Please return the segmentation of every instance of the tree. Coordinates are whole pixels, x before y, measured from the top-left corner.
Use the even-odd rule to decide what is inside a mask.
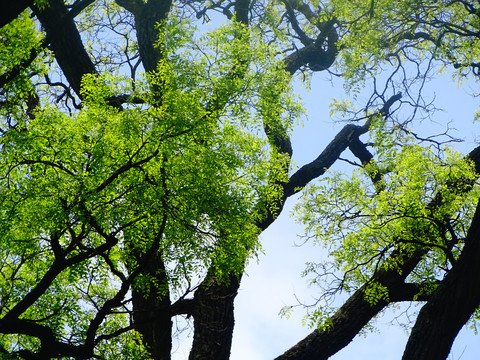
[[[422,96],[422,85],[437,65],[450,66],[461,76],[477,76],[478,12],[473,2],[400,1],[256,2],[246,0],[227,2],[136,0],[19,1],[2,19],[1,134],[1,243],[2,259],[0,325],[2,353],[25,359],[75,358],[170,359],[174,316],[193,318],[194,331],[190,359],[228,359],[234,326],[233,305],[246,263],[259,249],[258,235],[276,219],[287,199],[324,175],[348,148],[362,169],[351,177],[329,176],[331,187],[312,186],[306,190],[302,209],[305,222],[316,234],[338,244],[336,271],[344,273],[334,290],[349,290],[351,298],[332,315],[320,307],[314,313],[315,332],[278,358],[285,359],[327,358],[344,346],[380,311],[396,301],[426,301],[413,330],[403,358],[445,359],[458,331],[480,305],[478,268],[479,259],[476,204],[479,195],[475,183],[480,162],[478,147],[464,158],[450,153],[444,143],[414,136],[410,130],[420,112],[431,109]],[[291,84],[301,72],[306,77],[321,71],[340,73],[353,96],[370,80],[374,85],[371,96],[358,112],[347,101],[333,104],[350,120],[317,158],[295,171],[292,166],[291,128],[303,111],[292,95]],[[226,23],[209,32],[197,23],[219,16]],[[429,346],[441,336],[445,347]],[[338,201],[330,203],[324,189]],[[460,307],[457,298],[469,299]]]

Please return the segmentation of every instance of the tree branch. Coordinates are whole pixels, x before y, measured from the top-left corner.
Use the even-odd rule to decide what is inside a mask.
[[[15,79],[23,71],[29,67],[37,57],[39,54],[39,49],[43,50],[47,44],[44,39],[40,44],[38,48],[32,48],[28,58],[22,60],[19,64],[9,71],[1,75],[0,76],[0,88],[2,88],[8,83]]]
[[[388,301],[380,300],[374,305],[365,300],[365,291],[368,283],[356,291],[340,308],[331,319],[331,326],[325,330],[316,330],[276,359],[279,360],[306,360],[310,359],[323,360],[334,354],[347,345],[369,321],[388,305]],[[374,281],[387,288],[393,299],[398,299],[402,301],[408,300],[399,294],[406,290],[413,291],[412,285],[403,283],[405,279],[427,253],[430,248],[419,246],[408,249],[400,247],[395,248],[387,261],[392,261],[397,264],[402,264],[400,269],[396,269],[381,267],[372,277],[370,282]],[[480,166],[480,147],[477,147],[466,156],[474,162],[477,170]],[[479,249],[473,249],[473,256],[480,256],[480,242],[479,240],[475,244]],[[471,229],[475,228],[475,236],[480,238],[480,226],[472,226]],[[476,225],[480,220],[480,215],[477,210],[475,221],[472,221],[472,225]],[[405,358],[404,360],[417,359],[428,359],[422,356]],[[476,260],[472,266],[480,267],[480,260]],[[452,276],[461,288],[463,282]],[[468,285],[462,291],[473,291]],[[480,282],[479,277],[473,276],[475,282]],[[480,292],[480,283],[474,293]],[[476,269],[475,275],[479,273],[480,269]],[[457,293],[450,291],[452,297]],[[471,189],[463,188],[463,192]],[[467,248],[462,252],[462,256],[466,252]],[[432,311],[433,317],[437,315]],[[438,342],[438,336],[434,340]],[[440,308],[444,305],[438,304]],[[425,335],[424,331],[420,337]],[[477,303],[475,298],[473,303]],[[431,301],[434,295],[432,293]]]
[[[286,71],[293,75],[297,71],[303,66],[309,66],[312,71],[322,71],[328,69],[334,62],[338,54],[338,49],[337,45],[338,39],[338,35],[334,25],[335,25],[335,20],[329,20],[320,24],[318,28],[322,29],[320,33],[315,41],[301,49],[289,55],[283,60]]]
[[[480,202],[479,202],[465,241],[465,245],[457,262],[449,272],[426,304],[420,311],[407,343],[402,360],[422,359],[427,360],[442,360],[447,358],[454,340],[460,330],[480,305],[480,256]]]
[[[84,0],[82,1],[77,1],[71,8],[69,12],[69,16],[73,19],[77,16],[86,8],[90,5],[94,3],[97,0]]]
[[[365,144],[358,138],[352,140],[349,146],[350,151],[361,161],[362,165],[366,170],[370,177],[375,188],[378,193],[383,190],[384,190],[385,186],[383,183],[383,175],[377,165],[372,154],[368,150]]]
[[[50,0],[47,7],[41,9],[33,5],[34,12],[44,27],[47,37],[47,41],[55,54],[55,57],[70,85],[78,96],[81,97],[80,91],[82,78],[86,74],[97,74],[97,71],[84,47],[78,30],[73,20],[69,15],[68,10],[62,0]]]
[[[0,13],[0,28],[4,26],[12,21],[18,17],[24,10],[33,5],[33,0],[0,0],[0,9],[2,9]]]
[[[13,319],[6,321],[0,321],[0,333],[7,334],[22,334],[38,338],[41,342],[41,346],[38,353],[26,352],[22,351],[21,356],[24,353],[32,359],[49,359],[59,357],[71,357],[77,359],[85,359],[93,357],[93,347],[88,347],[85,345],[75,345],[63,343],[56,340],[53,332],[50,328],[28,320],[22,319]]]

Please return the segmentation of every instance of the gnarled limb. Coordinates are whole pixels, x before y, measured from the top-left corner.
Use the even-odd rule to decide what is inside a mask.
[[[45,30],[48,42],[55,55],[55,57],[70,85],[78,96],[81,97],[80,91],[82,78],[86,74],[97,74],[95,67],[84,47],[78,30],[63,1],[61,0],[51,0],[45,8],[33,7],[35,15],[37,16]]]
[[[327,359],[347,345],[369,321],[388,305],[388,301],[380,300],[375,304],[370,304],[365,298],[365,290],[369,283],[367,283],[354,293],[333,316],[329,327],[324,330],[316,330],[276,359],[279,360]],[[458,318],[456,318],[458,329],[468,320],[475,308],[479,306],[480,296],[476,290],[462,284],[458,277],[465,275],[467,270],[474,270],[478,272],[479,261],[469,262],[472,256],[480,256],[480,245],[477,237],[479,236],[477,223],[480,217],[477,213],[471,225],[472,232],[469,236],[474,238],[475,245],[465,246],[461,256],[470,258],[465,260],[466,265],[451,276],[457,283],[452,280],[443,286],[444,290],[440,286],[429,298],[429,303],[433,301],[432,309],[427,308],[425,317],[435,318],[436,313],[433,309],[437,306],[439,310],[444,304],[435,300],[439,297],[448,301],[448,296],[451,296],[451,306],[458,305],[458,298],[454,294],[453,290],[462,292],[469,296],[469,305],[464,310],[461,305],[456,309]],[[429,251],[428,247],[419,246],[413,251],[406,251],[400,247],[395,249],[389,257],[389,259],[401,264],[401,269],[381,269],[373,275],[371,281],[375,281],[388,289],[391,295],[390,302],[401,300],[414,300],[415,293],[411,298],[404,298],[405,290],[412,294],[412,285],[404,282],[406,278],[415,267]],[[480,147],[477,147],[467,155],[474,163],[477,170],[480,166]],[[443,359],[446,357],[435,357],[429,358],[412,351],[413,356],[406,352],[406,359]],[[474,276],[470,276],[471,286],[480,281]],[[455,326],[451,328],[452,336],[452,342],[456,335]],[[442,329],[441,320],[438,320],[438,332]],[[424,337],[425,332],[418,332],[418,338]],[[423,347],[415,343],[412,347],[418,348]],[[432,206],[440,206],[434,201]],[[431,339],[439,339],[438,335]],[[459,287],[452,290],[452,286]],[[448,328],[448,324],[442,323]],[[466,266],[475,267],[473,269]],[[441,295],[436,295],[439,291]]]
[[[460,330],[480,305],[480,255],[480,202],[479,202],[468,232],[463,250],[458,260],[420,311],[407,343],[402,360],[422,359],[427,360],[442,360],[447,358],[454,340]]]
[[[27,8],[32,6],[34,1],[32,0],[17,0],[13,1],[9,0],[2,0],[0,3],[0,9],[2,9],[0,13],[0,27],[2,27],[9,23],[13,20],[18,17],[18,15],[22,12]]]

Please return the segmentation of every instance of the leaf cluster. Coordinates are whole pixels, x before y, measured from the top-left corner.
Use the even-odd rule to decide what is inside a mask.
[[[432,148],[420,146],[407,137],[400,145],[395,137],[387,137],[384,132],[377,132],[384,135],[375,142],[377,151],[375,162],[353,172],[350,176],[340,173],[332,173],[316,185],[309,186],[303,196],[302,203],[295,208],[298,220],[305,224],[308,236],[324,246],[333,262],[336,273],[320,272],[320,264],[311,266],[307,273],[315,276],[315,282],[334,291],[346,290],[348,294],[369,281],[373,275],[382,269],[393,269],[402,272],[402,259],[389,257],[394,249],[402,248],[406,253],[425,248],[427,255],[410,275],[410,281],[421,284],[434,282],[442,278],[454,264],[461,251],[469,222],[472,218],[478,194],[478,185],[471,191],[477,177],[473,165],[451,149],[444,149],[441,156]],[[388,290],[373,282],[365,294],[371,303],[388,299]],[[376,176],[372,172],[381,172],[381,184],[371,182]],[[375,140],[375,127],[372,132]]]

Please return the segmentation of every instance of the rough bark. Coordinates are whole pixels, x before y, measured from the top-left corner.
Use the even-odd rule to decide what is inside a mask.
[[[422,307],[406,346],[402,360],[443,360],[447,358],[454,340],[461,328],[469,319],[474,312],[480,305],[480,203],[479,203],[467,235],[464,248],[458,260],[426,304]]]
[[[165,20],[171,5],[171,1],[166,1],[149,1],[139,14],[139,16],[135,16],[135,25],[139,47],[140,55],[145,71],[150,72],[156,70],[158,63],[162,57],[162,47],[154,45],[158,42],[160,33],[157,26],[158,23]]]
[[[33,0],[2,0],[0,3],[0,10],[1,8],[0,17],[0,27],[2,27],[14,20],[22,12],[27,8],[33,6]]]
[[[136,35],[139,47],[139,51],[143,66],[146,72],[156,71],[158,63],[164,55],[162,47],[159,43],[159,39],[161,27],[161,23],[166,20],[172,4],[172,0],[149,0],[145,3],[138,0],[116,0],[117,4],[123,7],[134,15]]]
[[[78,96],[81,97],[80,89],[82,77],[86,74],[95,74],[97,73],[94,65],[85,49],[77,28],[65,5],[62,0],[50,0],[49,5],[44,8],[33,7],[35,13],[42,25],[46,33],[48,43],[55,54],[55,58],[62,70],[68,82]]]
[[[209,278],[209,283],[202,285],[195,294],[194,309],[193,313],[195,330],[193,339],[192,350],[190,353],[189,360],[229,360],[234,323],[234,302],[240,282],[240,277],[231,274],[228,284],[219,283],[213,278]]]
[[[145,345],[154,360],[169,360],[171,356],[172,323],[170,309],[171,305],[170,300],[169,293],[162,285],[158,286],[151,284],[147,292],[142,288],[132,287],[133,317],[135,329],[141,334]],[[165,267],[160,255],[156,255],[149,260],[142,272],[142,273],[155,278],[159,284],[164,284],[167,282],[166,277]],[[160,290],[164,290],[162,294]]]

